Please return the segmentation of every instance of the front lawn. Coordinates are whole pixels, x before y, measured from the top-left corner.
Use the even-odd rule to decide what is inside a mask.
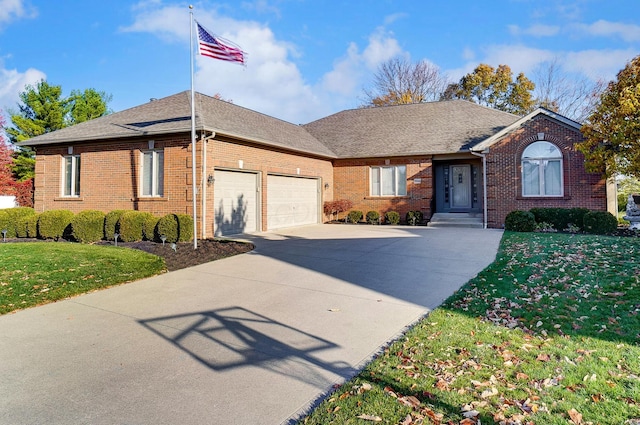
[[[105,246],[85,245],[73,243],[36,242],[32,243],[0,243],[0,314],[62,299],[101,288],[135,280],[161,273],[166,269],[162,258],[137,250]]]
[[[563,424],[640,424],[640,239],[597,236],[506,232],[495,262],[387,349],[355,378],[341,387],[300,423],[308,424],[495,424]]]

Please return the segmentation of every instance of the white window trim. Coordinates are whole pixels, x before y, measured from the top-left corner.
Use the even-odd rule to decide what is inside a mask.
[[[528,198],[560,198],[564,196],[564,168],[562,152],[555,144],[545,140],[539,140],[526,147],[520,159],[521,177],[521,187],[522,196]],[[545,186],[545,174],[542,170],[542,161],[557,162],[560,164],[560,194],[547,194]],[[530,162],[537,161],[539,170],[538,174],[539,182],[540,194],[525,194],[525,171],[524,162],[529,160]],[[530,146],[536,143],[540,143],[542,142],[547,143],[554,146],[557,150],[560,156],[538,157],[524,157],[524,154],[529,147]]]
[[[386,165],[382,166],[371,166],[369,174],[370,186],[369,195],[372,197],[402,197],[407,196],[406,168],[406,165]],[[374,194],[374,184],[373,173],[375,169],[383,170],[384,168],[393,169],[394,173],[395,181],[394,190],[394,194],[390,195],[383,195],[382,192],[383,183],[382,182],[382,178],[383,174],[380,171],[380,181],[379,194],[377,195]],[[399,178],[398,168],[404,167],[404,171],[405,179]],[[398,194],[398,186],[401,182],[404,186],[404,194]]]
[[[79,198],[80,194],[80,187],[75,186],[81,186],[79,182],[81,175],[79,176],[81,172],[80,167],[81,167],[80,156],[79,154],[71,154],[69,155],[64,155],[62,162],[61,197],[70,198]],[[66,167],[68,158],[71,158],[71,171],[70,182],[67,181],[67,176]],[[66,195],[67,183],[70,183],[70,193]]]
[[[142,198],[162,198],[164,195],[164,151],[161,149],[151,149],[147,150],[141,151],[140,174],[140,192]],[[144,161],[145,155],[150,153],[152,156],[152,168],[151,173],[152,177],[151,182],[151,194],[144,194]],[[161,170],[158,164],[158,155],[159,153],[163,155],[163,166]],[[162,188],[159,188],[159,179],[160,173],[162,173],[163,179]]]

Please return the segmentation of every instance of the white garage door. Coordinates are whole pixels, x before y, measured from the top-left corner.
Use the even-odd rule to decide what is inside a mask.
[[[318,219],[319,215],[318,210],[318,179],[279,176],[273,175],[268,175],[267,180],[267,224],[268,230],[318,223]]]
[[[214,224],[214,232],[215,236],[254,232],[258,230],[258,190],[258,175],[254,173],[229,171],[215,170],[214,175],[214,209],[215,213]]]

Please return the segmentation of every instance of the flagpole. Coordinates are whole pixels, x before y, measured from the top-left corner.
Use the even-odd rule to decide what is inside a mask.
[[[194,78],[194,62],[193,53],[194,49],[193,34],[194,23],[193,20],[193,5],[189,5],[190,13],[190,63],[191,85],[191,133],[192,155],[192,187],[193,209],[193,240],[194,250],[197,249],[197,214],[196,212],[197,206],[196,171],[196,141],[195,118],[195,101]]]

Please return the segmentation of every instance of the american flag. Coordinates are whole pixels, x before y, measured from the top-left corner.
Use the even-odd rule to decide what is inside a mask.
[[[242,51],[240,47],[229,41],[215,36],[210,33],[198,23],[197,24],[198,33],[198,50],[199,54],[205,56],[221,60],[239,63],[244,65],[246,53]]]

